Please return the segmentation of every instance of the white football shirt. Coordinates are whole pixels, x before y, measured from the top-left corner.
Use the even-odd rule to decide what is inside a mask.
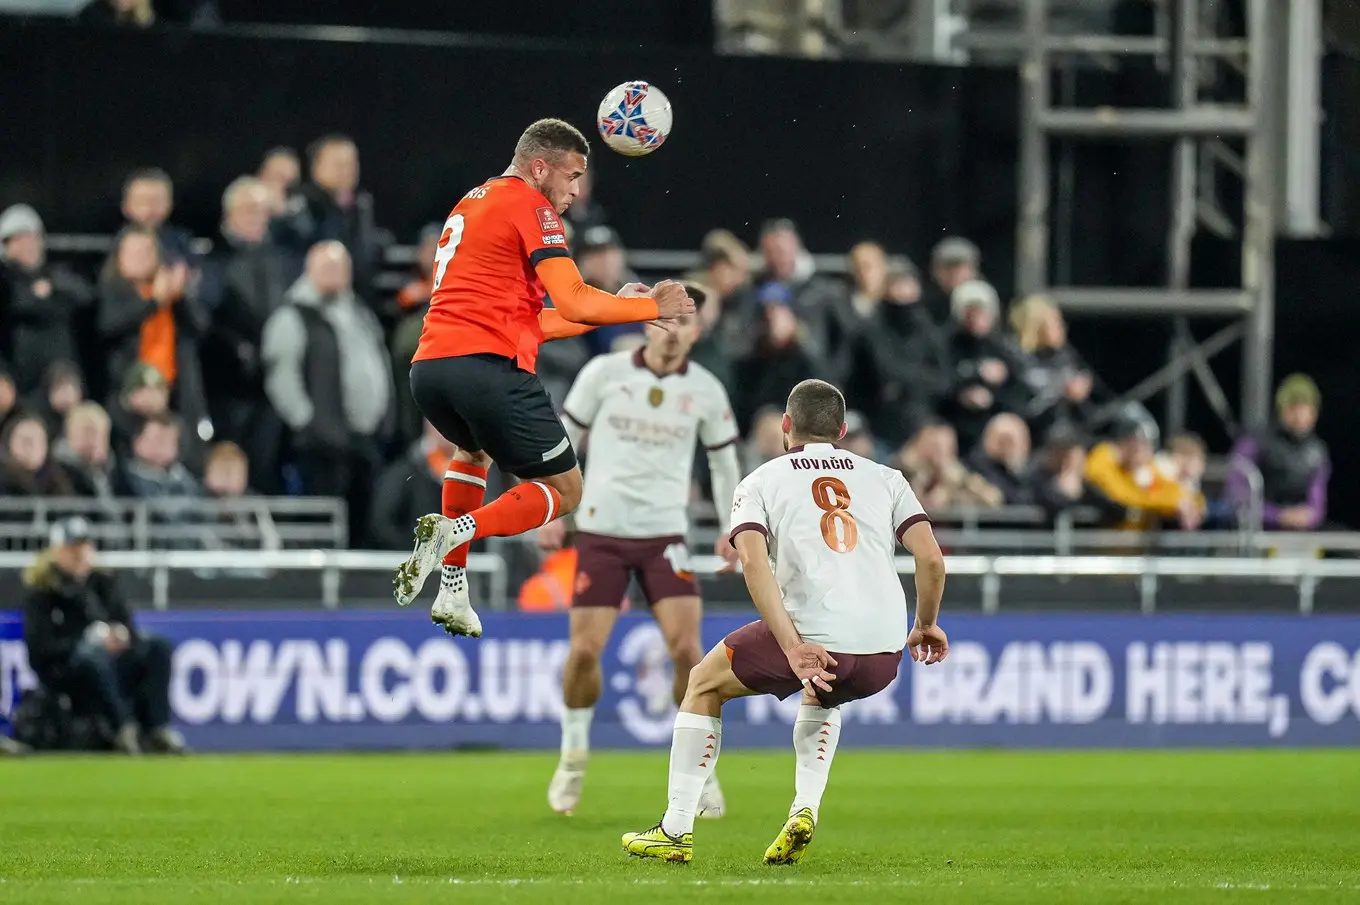
[[[904,649],[909,627],[906,596],[894,562],[899,538],[908,527],[928,518],[904,476],[896,470],[827,444],[808,444],[760,466],[739,484],[733,501],[732,536],[751,529],[765,534],[785,607],[803,640],[823,644],[830,651],[851,654],[894,652]]]
[[[579,531],[631,539],[685,535],[696,438],[710,451],[730,445],[739,438],[726,391],[720,381],[704,367],[689,361],[677,372],[660,377],[646,367],[641,349],[597,356],[583,367],[563,403],[564,416],[588,432],[583,497],[574,517]]]

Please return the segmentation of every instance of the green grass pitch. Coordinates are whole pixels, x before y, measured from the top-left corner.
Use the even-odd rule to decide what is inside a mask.
[[[697,826],[695,863],[687,866],[629,860],[619,849],[620,832],[648,827],[664,809],[666,753],[596,754],[580,812],[564,819],[546,809],[545,790],[555,757],[544,754],[491,754],[190,757],[186,759],[51,758],[0,763],[0,904],[189,903],[580,903],[805,902],[872,904],[891,901],[1034,903],[1360,902],[1360,752],[942,753],[857,751],[847,745],[834,766],[817,836],[798,868],[765,868],[760,857],[782,821],[791,794],[792,752],[724,751],[720,767],[730,816]]]

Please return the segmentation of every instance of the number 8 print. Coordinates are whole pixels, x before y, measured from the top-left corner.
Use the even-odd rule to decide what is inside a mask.
[[[837,553],[848,553],[856,547],[858,539],[857,523],[848,509],[852,500],[848,489],[841,479],[824,475],[813,481],[811,489],[814,503],[823,513],[820,523],[823,538],[829,548]]]

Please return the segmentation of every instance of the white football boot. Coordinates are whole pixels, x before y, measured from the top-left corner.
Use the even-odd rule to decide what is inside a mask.
[[[475,638],[482,636],[482,627],[478,616],[470,605],[468,580],[465,567],[445,567],[442,571],[440,587],[431,609],[431,620],[452,635],[463,635]]]
[[[725,811],[725,800],[715,772],[709,776],[702,791],[696,812],[696,817],[700,818],[711,819],[721,818]]]
[[[549,786],[548,793],[548,802],[552,810],[560,814],[570,816],[578,806],[581,796],[586,769],[587,755],[581,753],[566,755],[560,759]]]
[[[414,532],[416,540],[412,554],[398,569],[394,581],[396,602],[402,606],[409,605],[418,595],[429,575],[441,567],[443,560],[450,551],[471,540],[475,532],[475,521],[465,516],[452,520],[438,514],[429,514],[419,518]],[[451,634],[481,637],[480,621],[470,604],[466,569],[452,568],[445,571],[441,581],[441,586],[431,610],[431,620]]]

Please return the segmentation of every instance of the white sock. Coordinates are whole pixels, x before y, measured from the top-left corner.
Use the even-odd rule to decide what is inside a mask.
[[[466,587],[467,580],[465,567],[443,564],[441,568],[441,588],[456,591]]]
[[[669,771],[668,806],[662,821],[663,830],[672,837],[692,832],[697,808],[704,786],[715,769],[721,746],[721,718],[680,712],[675,719]]]
[[[593,706],[579,708],[564,708],[561,718],[561,741],[560,756],[564,762],[570,754],[578,756],[588,752],[590,728],[593,716]]]
[[[838,743],[841,729],[841,714],[839,709],[829,709],[803,704],[799,709],[793,729],[793,740],[796,757],[795,796],[789,812],[790,816],[806,807],[812,810],[814,821],[818,818],[820,805]]]
[[[459,536],[466,535],[470,537],[475,533],[476,527],[475,519],[469,514],[466,514],[451,520],[450,530],[449,533],[453,536]]]

